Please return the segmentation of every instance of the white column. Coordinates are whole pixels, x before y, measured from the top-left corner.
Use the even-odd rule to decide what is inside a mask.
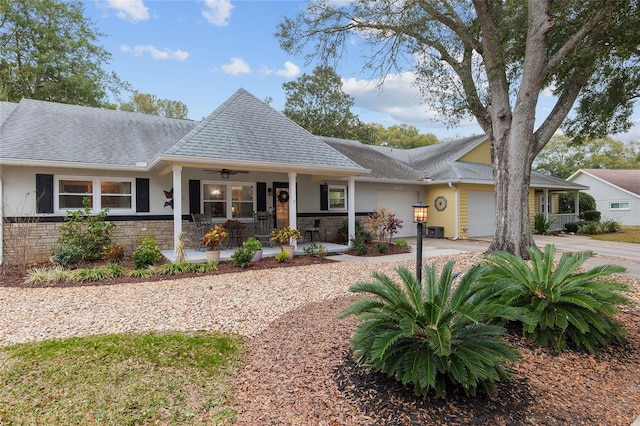
[[[289,224],[291,228],[297,228],[297,172],[288,172],[289,182]],[[293,241],[292,244],[297,247],[297,241]]]
[[[579,212],[580,214],[579,207],[579,194],[580,194],[579,190],[576,190],[574,196],[574,208],[575,220],[573,221],[578,222],[579,220]]]
[[[549,218],[550,205],[549,194],[548,189],[544,189],[544,198],[545,202],[544,215],[545,218],[548,222]]]
[[[174,231],[174,252],[178,247],[180,234],[182,233],[182,179],[181,174],[182,170],[182,166],[178,165],[173,165],[173,209]]]
[[[348,209],[348,241],[349,247],[351,244],[351,239],[355,237],[355,177],[351,176],[348,181],[347,203]]]

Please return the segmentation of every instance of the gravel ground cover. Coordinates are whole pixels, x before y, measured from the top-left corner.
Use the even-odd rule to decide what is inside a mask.
[[[406,389],[389,382],[386,378],[365,373],[351,363],[348,342],[355,326],[351,319],[339,321],[335,315],[352,300],[346,289],[355,281],[368,279],[373,270],[393,275],[396,267],[401,264],[415,270],[415,261],[380,263],[330,262],[277,269],[266,269],[148,282],[132,282],[115,285],[51,288],[0,287],[0,345],[90,334],[175,330],[221,331],[247,336],[249,352],[245,365],[232,384],[238,390],[235,406],[239,414],[238,424],[257,425],[340,425],[471,424],[592,424],[629,425],[640,412],[640,311],[636,308],[626,309],[620,316],[628,331],[628,345],[608,349],[596,356],[572,353],[558,354],[523,343],[515,336],[510,337],[523,353],[523,361],[514,366],[516,373],[512,381],[501,386],[496,399],[466,399],[455,394],[451,400],[417,399]],[[456,260],[456,271],[463,271],[482,257],[478,252],[425,259],[441,267],[448,260]],[[633,298],[638,301],[640,281],[625,277],[634,290]]]

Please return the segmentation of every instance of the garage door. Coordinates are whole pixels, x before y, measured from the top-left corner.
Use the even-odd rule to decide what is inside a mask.
[[[403,228],[398,231],[400,232],[393,237],[407,238],[416,236],[416,227],[413,221],[413,210],[412,205],[417,203],[418,193],[414,191],[377,191],[377,200],[376,209],[385,208],[387,211],[395,213],[396,217],[402,221]]]
[[[469,237],[492,236],[495,231],[495,195],[493,192],[479,191],[469,191],[469,226],[468,233]]]

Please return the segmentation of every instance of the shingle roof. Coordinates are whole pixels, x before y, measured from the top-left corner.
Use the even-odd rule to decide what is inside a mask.
[[[13,111],[17,105],[16,103],[15,103],[0,101],[0,127],[4,123]]]
[[[245,90],[240,89],[190,132],[164,153],[181,156],[218,159],[232,161],[240,161],[321,167],[362,169],[364,174],[365,169],[330,146]]]
[[[598,178],[625,190],[640,196],[640,169],[581,169],[580,171]]]
[[[181,137],[197,125],[195,121],[162,117],[151,115],[24,99],[15,107],[0,129],[0,161],[8,159],[73,163],[94,164],[104,166],[134,166],[138,162],[147,163],[158,153],[170,147]]]

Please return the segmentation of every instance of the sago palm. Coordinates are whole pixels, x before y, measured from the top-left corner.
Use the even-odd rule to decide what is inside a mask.
[[[475,395],[479,386],[489,394],[495,393],[495,382],[510,377],[504,361],[518,359],[518,354],[502,340],[504,329],[498,326],[483,324],[478,320],[486,314],[470,301],[473,294],[471,288],[483,271],[482,267],[477,266],[470,269],[454,288],[453,262],[449,262],[437,278],[435,266],[424,268],[424,284],[420,284],[406,266],[395,269],[403,282],[400,286],[385,274],[372,273],[373,281],[357,283],[350,288],[350,292],[367,294],[374,297],[365,297],[357,300],[342,313],[341,317],[353,315],[360,321],[351,342],[356,362],[375,371],[380,371],[406,384],[412,383],[416,394],[422,395],[434,390],[438,396],[445,396],[447,383],[458,385],[469,395]]]
[[[554,245],[547,245],[542,254],[536,246],[529,247],[530,267],[522,258],[506,252],[493,253],[486,257],[490,264],[490,269],[484,274],[481,294],[484,301],[494,301],[520,310],[519,317],[522,323],[524,336],[542,346],[550,346],[559,351],[564,350],[569,342],[592,353],[600,346],[613,342],[624,342],[624,328],[614,319],[620,305],[631,303],[623,294],[629,289],[625,284],[611,279],[600,279],[608,275],[625,272],[625,267],[613,265],[598,266],[588,270],[579,270],[582,264],[592,256],[593,252],[564,253],[554,268],[555,249]]]

